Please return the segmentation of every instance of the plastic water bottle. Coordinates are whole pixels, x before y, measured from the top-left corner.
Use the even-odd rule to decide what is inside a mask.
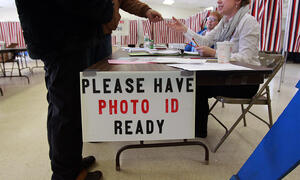
[[[150,41],[149,36],[147,33],[144,37],[144,48],[149,48],[150,46]]]
[[[5,49],[6,47],[6,43],[4,41],[0,41],[0,49]]]

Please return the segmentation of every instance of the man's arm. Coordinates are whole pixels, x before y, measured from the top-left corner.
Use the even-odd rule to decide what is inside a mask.
[[[163,20],[161,14],[154,10],[150,8],[147,4],[143,3],[138,0],[121,0],[120,3],[120,8],[125,11],[132,14],[142,17],[148,18],[151,22],[157,22]]]

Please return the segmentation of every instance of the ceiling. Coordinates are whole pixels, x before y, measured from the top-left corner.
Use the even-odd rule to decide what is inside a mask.
[[[171,6],[174,7],[188,9],[196,9],[209,7],[214,6],[216,6],[217,2],[217,0],[173,0],[176,2]],[[15,0],[0,0],[0,8],[10,8],[15,7]],[[152,4],[163,4],[161,3],[165,0],[139,0],[145,2],[151,5]],[[284,10],[287,6],[288,0],[283,0]]]
[[[193,9],[204,8],[212,6],[216,6],[217,2],[217,0],[173,0],[176,2],[171,6],[173,7],[189,9]],[[150,4],[163,4],[161,3],[165,0],[139,0]]]
[[[217,5],[216,4],[217,0],[173,0],[176,2],[171,6],[173,7],[189,9],[199,8],[203,8],[213,6]],[[0,7],[6,7],[4,8],[11,7],[15,7],[15,0],[0,0]],[[165,0],[140,0],[142,1],[151,4],[163,4],[161,3]]]
[[[0,0],[0,7],[3,8],[11,7],[15,7],[15,0]]]

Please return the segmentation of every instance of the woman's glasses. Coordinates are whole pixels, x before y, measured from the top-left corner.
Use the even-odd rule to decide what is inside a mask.
[[[213,22],[217,21],[217,19],[213,17],[207,17],[206,21],[207,20],[208,21],[212,21]]]

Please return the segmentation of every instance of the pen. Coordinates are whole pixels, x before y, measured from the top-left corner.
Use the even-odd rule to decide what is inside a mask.
[[[193,42],[195,43],[198,48],[199,46],[197,42],[196,42],[194,38],[192,38]]]
[[[195,48],[197,47],[189,43],[184,43],[187,45],[189,45]]]

